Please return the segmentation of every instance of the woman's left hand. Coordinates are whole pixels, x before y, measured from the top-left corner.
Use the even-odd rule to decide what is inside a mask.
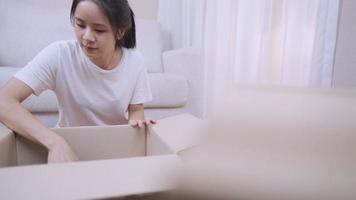
[[[133,127],[140,127],[152,125],[158,123],[154,120],[150,119],[139,120],[133,119],[134,120],[129,120],[128,124]]]

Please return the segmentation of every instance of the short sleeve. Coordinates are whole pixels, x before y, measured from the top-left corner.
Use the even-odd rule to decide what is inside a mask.
[[[49,89],[54,89],[55,85],[55,80],[56,70],[58,66],[59,60],[59,56],[60,52],[58,43],[52,43],[52,44],[43,49],[38,55],[23,68],[14,75],[15,78],[23,82],[30,87],[31,87],[35,95],[41,94],[44,90]]]
[[[135,88],[133,92],[133,96],[132,96],[130,104],[142,104],[148,102],[152,100],[152,96],[151,89],[148,78],[148,75],[146,69],[142,69],[139,74],[138,77]]]

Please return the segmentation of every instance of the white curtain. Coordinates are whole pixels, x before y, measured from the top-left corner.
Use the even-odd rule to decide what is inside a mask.
[[[158,18],[162,25],[172,33],[173,47],[177,48],[184,47],[203,47],[205,56],[206,82],[205,104],[210,107],[219,101],[234,83],[251,84],[262,84],[309,87],[332,87],[332,82],[334,53],[336,40],[339,5],[339,0],[160,0]]]

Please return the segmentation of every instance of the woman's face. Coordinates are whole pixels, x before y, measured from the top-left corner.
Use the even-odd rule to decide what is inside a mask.
[[[108,19],[101,9],[92,1],[81,1],[77,6],[74,16],[75,18],[74,23],[76,36],[78,41],[86,55],[95,63],[98,62],[103,62],[111,56],[112,56],[115,50],[115,46],[116,40],[110,23]]]

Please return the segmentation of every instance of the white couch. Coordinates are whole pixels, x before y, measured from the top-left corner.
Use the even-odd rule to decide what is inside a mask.
[[[202,113],[202,86],[203,82],[202,57],[198,49],[171,49],[169,33],[164,31],[158,22],[151,20],[136,19],[137,35],[137,47],[143,54],[148,68],[149,76],[153,94],[153,101],[145,105],[145,112],[147,116],[152,118],[157,119],[181,113],[188,112],[196,116],[201,117]],[[75,39],[73,29],[69,18],[70,8],[72,0],[32,0],[18,1],[0,0],[0,5],[1,9],[0,16],[1,27],[0,30],[0,36],[2,40],[0,47],[0,87],[17,71],[27,63],[42,49],[53,41],[71,39]],[[47,91],[38,97],[32,96],[25,101],[23,105],[48,126],[54,126],[58,120],[57,101],[53,92]]]

